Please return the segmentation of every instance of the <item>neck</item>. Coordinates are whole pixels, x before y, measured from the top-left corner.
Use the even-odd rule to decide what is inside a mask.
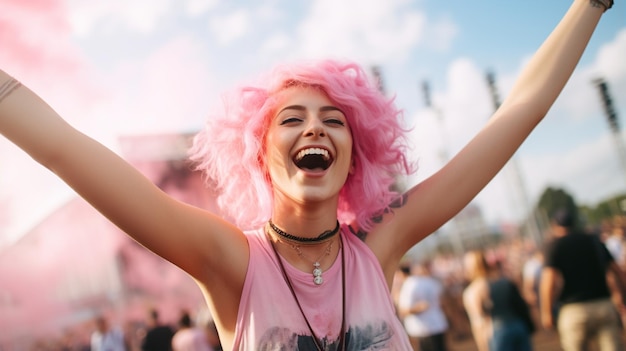
[[[337,199],[331,199],[327,201],[301,203],[286,197],[278,192],[274,193],[274,203],[271,220],[277,227],[284,231],[300,237],[315,238],[325,231],[334,229],[337,221]]]

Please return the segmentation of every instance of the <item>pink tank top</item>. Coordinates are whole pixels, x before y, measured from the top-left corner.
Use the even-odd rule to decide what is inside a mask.
[[[239,307],[233,350],[316,350],[311,333],[288,286],[283,277],[280,266],[269,241],[263,229],[247,232],[250,251],[250,260]],[[345,350],[412,350],[405,331],[395,313],[394,306],[380,264],[369,248],[343,226],[341,232],[345,251],[346,305]],[[313,283],[311,273],[302,272],[283,260],[283,264],[307,319],[325,350],[336,350],[339,344],[342,316],[342,262],[341,252],[332,266],[323,273],[324,283],[318,286]]]

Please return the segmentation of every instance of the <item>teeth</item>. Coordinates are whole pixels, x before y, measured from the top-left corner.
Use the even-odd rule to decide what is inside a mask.
[[[307,148],[309,149],[304,149],[299,152],[296,157],[297,160],[301,160],[305,155],[313,155],[313,154],[317,155],[321,155],[327,160],[330,158],[329,153],[327,150],[319,148]]]

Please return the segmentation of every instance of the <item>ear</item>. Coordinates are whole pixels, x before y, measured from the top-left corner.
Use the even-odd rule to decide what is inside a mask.
[[[354,158],[352,158],[351,163],[349,170],[349,174],[352,175],[354,175],[355,171],[355,163]]]

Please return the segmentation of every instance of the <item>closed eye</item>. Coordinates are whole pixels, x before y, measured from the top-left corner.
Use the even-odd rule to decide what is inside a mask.
[[[338,119],[331,118],[327,119],[323,122],[330,124],[334,124],[342,126],[346,125],[345,124],[342,120]]]
[[[289,117],[291,118],[287,118],[281,121],[280,125],[283,125],[292,123],[301,122],[302,120],[302,119],[295,117]]]

